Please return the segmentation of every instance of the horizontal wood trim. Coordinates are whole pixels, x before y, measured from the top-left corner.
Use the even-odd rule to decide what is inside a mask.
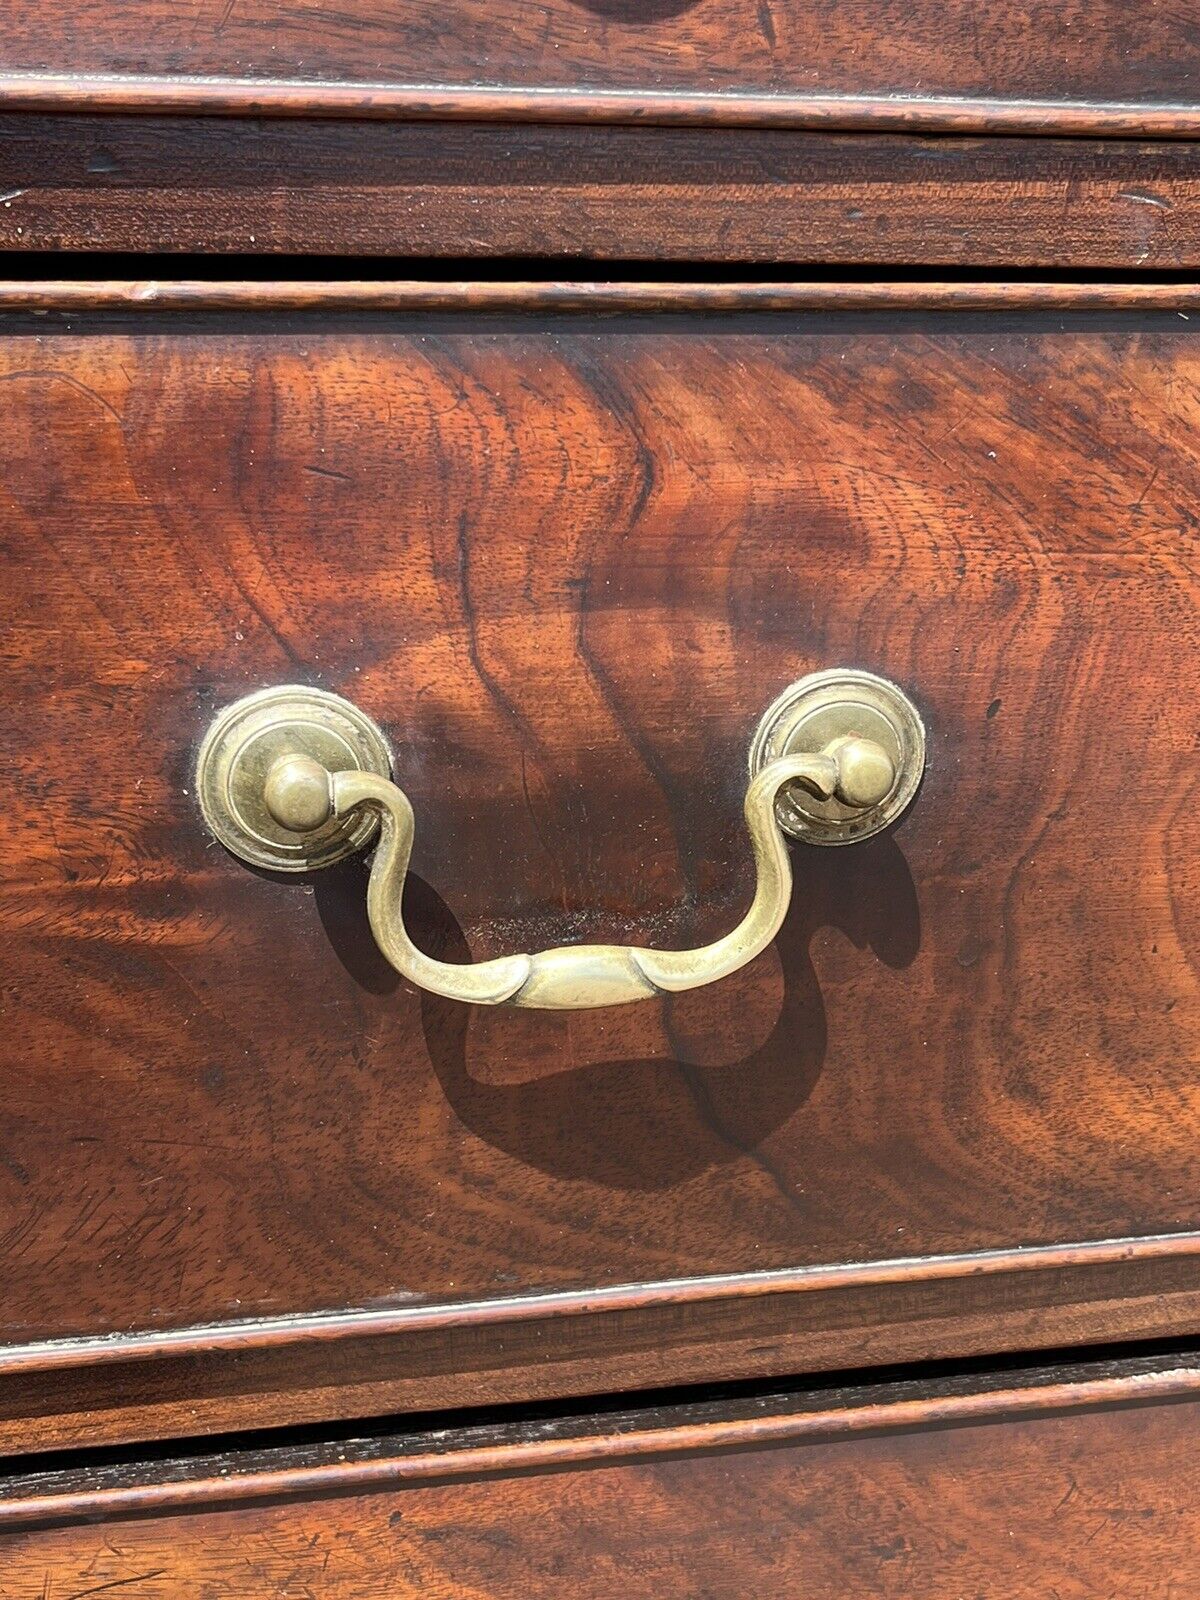
[[[640,1459],[821,1441],[880,1432],[1002,1422],[1025,1416],[1188,1400],[1200,1395],[1200,1368],[1183,1365],[1165,1370],[1125,1372],[1118,1376],[1019,1385],[973,1393],[953,1393],[799,1410],[776,1415],[734,1416],[715,1421],[670,1423],[568,1437],[530,1438],[503,1443],[463,1444],[446,1435],[436,1448],[363,1460],[339,1459],[316,1465],[277,1468],[45,1493],[19,1491],[0,1499],[0,1525],[93,1520],[132,1515],[149,1516],[192,1509],[275,1499],[382,1490],[412,1483],[606,1465]]]
[[[854,284],[842,282],[730,283],[603,281],[388,280],[384,281],[48,280],[0,281],[0,312],[159,311],[542,311],[647,313],[685,311],[716,313],[752,312],[985,311],[1040,310],[1074,312],[1115,310],[1184,311],[1200,308],[1200,283],[932,282]]]
[[[1078,139],[946,138],[754,129],[663,128],[649,139],[637,127],[391,122],[131,116],[10,115],[0,119],[0,248],[12,252],[223,253],[231,255],[367,256],[384,261],[539,257],[539,261],[720,262],[729,276],[743,264],[875,267],[972,270],[1170,271],[1179,278],[1200,266],[1200,143]]]
[[[1200,136],[1200,105],[1123,102],[1086,102],[954,96],[756,93],[737,90],[702,92],[545,86],[429,85],[249,78],[0,72],[0,110],[150,113],[421,120],[771,127],[848,131],[1173,138]]]
[[[310,1593],[324,1597],[511,1596],[531,1590],[604,1600],[615,1591],[639,1600],[696,1594],[799,1593],[817,1600],[918,1595],[944,1600],[987,1594],[1191,1595],[1197,1588],[1194,1446],[1197,1394],[1185,1375],[1178,1393],[1168,1365],[1125,1361],[985,1378],[972,1392],[940,1380],[818,1393],[803,1388],[757,1401],[682,1404],[630,1413],[360,1438],[167,1460],[70,1468],[16,1478],[6,1492],[35,1515],[2,1526],[6,1581],[21,1595],[136,1592],[140,1600],[174,1600],[179,1594]],[[515,1452],[498,1471],[467,1468],[464,1450],[540,1444],[543,1464]],[[446,1457],[426,1479],[390,1474],[393,1460],[424,1454]],[[837,1431],[793,1432],[788,1419],[804,1412],[839,1412]],[[178,1497],[171,1485],[212,1481],[213,1499]],[[620,1432],[614,1452],[590,1457],[590,1442]],[[867,1419],[876,1404],[888,1414],[874,1430]],[[1023,1390],[1046,1387],[1026,1410]],[[265,1499],[242,1489],[255,1476]],[[344,1455],[351,1472],[336,1472],[336,1454]],[[842,1429],[845,1412],[865,1425]]]
[[[699,1306],[752,1297],[953,1282],[958,1280],[1167,1260],[1190,1260],[1200,1256],[1200,1232],[1138,1239],[1120,1239],[803,1268],[790,1271],[766,1271],[466,1302],[261,1319],[99,1338],[71,1339],[0,1348],[0,1375],[256,1349],[260,1350],[452,1328],[483,1328],[671,1306]]]
[[[502,1302],[287,1319],[9,1348],[0,1378],[0,1450],[26,1452],[476,1405],[495,1405],[644,1388],[653,1383],[693,1384],[1082,1344],[1177,1337],[1200,1322],[1200,1282],[1194,1236],[1178,1240],[1109,1241],[1072,1256],[1071,1247],[934,1259],[932,1277],[919,1262],[784,1275],[784,1288],[769,1273],[664,1286],[629,1285],[624,1305],[592,1295],[524,1297],[518,1307]]]
[[[1186,1259],[904,1285],[878,1285],[805,1295],[768,1294],[693,1306],[659,1305],[605,1315],[421,1330],[225,1350],[0,1375],[0,1450],[21,1453],[479,1405],[499,1405],[652,1387],[663,1382],[693,1384],[982,1355],[1106,1341],[1175,1338],[1200,1324],[1200,1288],[1194,1263]]]

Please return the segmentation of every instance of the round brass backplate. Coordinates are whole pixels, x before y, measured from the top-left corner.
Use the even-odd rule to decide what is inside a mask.
[[[851,669],[833,669],[810,675],[787,688],[768,709],[759,725],[750,750],[751,777],[780,756],[820,752],[835,741],[850,736],[873,740],[887,752],[897,773],[892,788],[880,803],[865,809],[851,807],[838,798],[818,800],[794,784],[780,793],[775,810],[780,825],[788,834],[814,844],[837,845],[855,842],[881,831],[901,815],[917,792],[925,766],[925,729],[915,706],[895,684],[868,672]]]
[[[381,730],[353,704],[330,692],[303,686],[281,686],[254,692],[223,710],[211,725],[199,750],[195,785],[204,816],[215,837],[239,858],[258,867],[285,872],[302,872],[328,865],[363,848],[372,839],[378,823],[372,811],[362,809],[303,834],[288,831],[272,818],[263,799],[267,773],[279,757],[296,753],[311,757],[331,772],[359,770],[390,776],[391,755]]]

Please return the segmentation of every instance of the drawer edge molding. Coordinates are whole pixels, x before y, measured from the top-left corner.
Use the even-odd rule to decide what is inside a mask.
[[[934,281],[853,283],[841,281],[776,282],[759,280],[721,282],[584,280],[355,280],[333,281],[152,279],[0,280],[0,313],[144,312],[505,312],[520,311],[642,313],[699,312],[704,313],[930,311],[963,312],[1042,310],[1082,313],[1120,310],[1177,313],[1200,309],[1200,282]]]
[[[413,1436],[405,1447],[353,1460],[356,1440],[328,1450],[329,1460],[286,1466],[266,1462],[272,1452],[262,1450],[244,1470],[213,1471],[209,1462],[197,1460],[190,1475],[154,1479],[152,1463],[142,1470],[149,1481],[83,1485],[66,1474],[58,1485],[54,1473],[18,1482],[0,1497],[0,1527],[103,1520],[303,1497],[381,1491],[418,1483],[608,1466],[632,1461],[829,1441],[856,1436],[1006,1422],[1019,1418],[1195,1401],[1200,1394],[1200,1367],[1183,1359],[1176,1364],[1130,1364],[1110,1375],[1064,1379],[1061,1368],[1006,1386],[963,1392],[933,1384],[917,1396],[887,1397],[882,1386],[870,1391],[845,1391],[830,1404],[788,1408],[773,1414],[727,1415],[686,1421],[687,1410],[625,1418],[625,1425],[554,1436],[554,1429],[533,1430],[534,1437],[522,1437],[517,1423],[478,1443],[479,1430],[464,1430],[460,1441],[447,1445],[448,1434]]]
[[[319,1312],[195,1325],[179,1328],[61,1339],[0,1347],[0,1375],[282,1347],[303,1343],[321,1344],[423,1331],[479,1328],[649,1310],[659,1307],[702,1306],[749,1298],[924,1285],[1006,1276],[1118,1267],[1166,1261],[1185,1262],[1200,1258],[1200,1232],[1001,1249],[644,1282],[480,1300]]]
[[[1058,100],[896,93],[856,94],[766,93],[735,89],[708,91],[590,88],[559,85],[436,84],[107,73],[56,74],[48,72],[0,71],[0,111],[156,113],[446,121],[466,120],[517,123],[595,123],[676,126],[769,127],[841,131],[1181,138],[1200,137],[1200,103]]]

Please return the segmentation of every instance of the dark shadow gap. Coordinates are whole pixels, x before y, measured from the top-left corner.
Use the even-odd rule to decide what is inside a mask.
[[[1113,269],[1085,271],[1049,267],[1017,268],[1002,266],[966,268],[911,263],[880,266],[769,262],[720,263],[649,260],[619,260],[574,256],[478,256],[425,258],[394,256],[294,255],[109,252],[0,251],[0,279],[32,282],[179,279],[207,282],[385,282],[398,281],[503,283],[512,281],[561,282],[729,284],[734,283],[890,284],[929,283],[1165,284],[1193,287],[1200,281],[1200,268],[1190,274],[1176,269]]]

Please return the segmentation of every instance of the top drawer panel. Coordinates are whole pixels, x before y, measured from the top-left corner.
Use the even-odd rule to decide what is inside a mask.
[[[178,7],[161,0],[6,1],[0,5],[0,31],[9,102],[22,91],[12,75],[54,74],[54,82],[23,86],[29,95],[89,96],[75,75],[133,78],[103,91],[119,99],[260,102],[270,107],[327,106],[342,93],[353,110],[426,108],[440,116],[461,96],[476,112],[488,96],[513,115],[744,121],[918,122],[931,116],[953,127],[1010,119],[1124,123],[1177,122],[1194,105],[1199,47],[1192,7],[1129,7],[1118,0],[977,7],[972,0],[673,0],[406,0],[353,0],[297,6],[277,0],[197,0],[182,26]]]

